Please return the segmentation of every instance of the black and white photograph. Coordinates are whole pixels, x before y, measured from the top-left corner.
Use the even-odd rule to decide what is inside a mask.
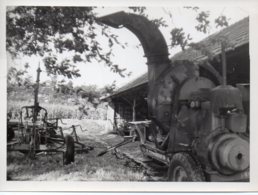
[[[82,190],[92,189],[85,187],[92,182],[97,182],[96,191],[103,191],[100,186],[107,181],[117,186],[121,182],[143,185],[153,185],[150,189],[155,191],[155,185],[162,185],[179,186],[182,190],[187,184],[198,185],[198,191],[202,191],[201,185],[218,183],[228,191],[235,185],[243,189],[257,180],[252,177],[255,164],[251,162],[255,149],[251,147],[255,131],[250,100],[254,101],[251,80],[253,57],[251,33],[252,14],[257,16],[257,12],[249,4],[245,6],[230,4],[212,6],[203,4],[157,5],[96,5],[88,4],[79,5],[74,3],[70,5],[50,4],[13,4],[1,6],[4,11],[5,32],[4,41],[1,69],[1,92],[5,101],[1,113],[2,135],[5,149],[1,166],[5,168],[1,173],[5,183],[16,182],[20,189],[30,191],[30,187],[21,187],[23,182],[39,182],[47,186],[50,181],[52,187],[43,190],[54,190],[55,182],[61,182],[65,185],[73,181],[83,186]],[[68,191],[77,190],[76,185]]]

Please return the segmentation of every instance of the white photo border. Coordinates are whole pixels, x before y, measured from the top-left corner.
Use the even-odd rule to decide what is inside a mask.
[[[258,95],[258,87],[257,83],[258,71],[258,62],[257,58],[258,50],[258,1],[252,0],[219,0],[215,1],[193,0],[189,1],[185,0],[178,1],[174,0],[134,0],[130,1],[122,0],[62,0],[2,0],[0,3],[0,28],[1,32],[0,43],[0,89],[1,93],[0,127],[1,131],[0,138],[0,191],[47,191],[86,192],[251,192],[258,191],[258,152],[258,125],[256,124],[258,113],[257,105]],[[111,7],[132,6],[155,6],[160,7],[193,5],[194,6],[228,6],[237,7],[245,6],[249,8],[250,12],[250,50],[251,82],[250,111],[251,120],[250,125],[250,182],[208,182],[192,183],[154,182],[77,182],[29,181],[6,181],[6,120],[7,100],[6,91],[7,65],[5,44],[6,24],[5,18],[6,6],[19,6],[17,5],[58,6],[107,6]]]

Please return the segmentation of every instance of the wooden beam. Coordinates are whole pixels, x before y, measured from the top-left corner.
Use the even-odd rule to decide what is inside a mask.
[[[132,106],[132,121],[135,121],[136,119],[136,99],[134,98]]]
[[[222,84],[224,87],[227,83],[227,69],[226,56],[225,47],[225,43],[222,42],[221,45],[221,50],[222,66]]]

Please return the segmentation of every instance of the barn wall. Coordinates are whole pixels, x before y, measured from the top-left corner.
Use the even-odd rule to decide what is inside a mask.
[[[115,124],[114,119],[115,115],[114,104],[112,101],[109,101],[109,104],[107,106],[107,122],[105,128],[106,131],[112,131],[114,128],[114,122]]]
[[[115,128],[119,128],[117,129],[121,130],[124,128],[125,128],[126,122],[128,122],[132,121],[132,109],[130,105],[124,102],[115,102],[115,118],[114,116],[115,124]],[[124,129],[126,131],[127,129]]]

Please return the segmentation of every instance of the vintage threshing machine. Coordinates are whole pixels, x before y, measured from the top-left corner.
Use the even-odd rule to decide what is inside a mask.
[[[61,118],[48,118],[48,114],[47,110],[39,105],[38,99],[39,81],[41,71],[39,67],[37,70],[37,78],[34,90],[34,105],[30,106],[26,106],[22,107],[20,112],[19,121],[13,121],[8,118],[7,125],[7,151],[19,151],[23,153],[28,154],[31,158],[35,158],[37,154],[38,155],[44,153],[44,154],[57,153],[63,153],[63,164],[69,164],[74,161],[75,151],[86,152],[94,148],[87,146],[80,142],[77,134],[76,129],[79,128],[83,131],[80,125],[73,125],[68,128],[62,128],[59,124],[60,122],[64,124]]]
[[[121,12],[99,18],[99,22],[103,23],[116,28],[125,27],[134,33],[139,39],[142,45],[147,58],[149,87],[147,100],[149,116],[148,121],[141,121],[131,122],[132,128],[136,130],[140,138],[140,146],[142,151],[145,155],[165,164],[169,167],[168,172],[168,180],[175,181],[249,181],[249,141],[248,118],[244,109],[242,97],[243,93],[249,94],[249,84],[240,84],[236,83],[235,86],[227,85],[226,80],[226,67],[225,48],[223,44],[221,45],[222,61],[222,75],[212,66],[208,62],[197,66],[192,62],[187,60],[171,62],[168,57],[167,45],[163,36],[156,26],[151,22],[142,16]]]

